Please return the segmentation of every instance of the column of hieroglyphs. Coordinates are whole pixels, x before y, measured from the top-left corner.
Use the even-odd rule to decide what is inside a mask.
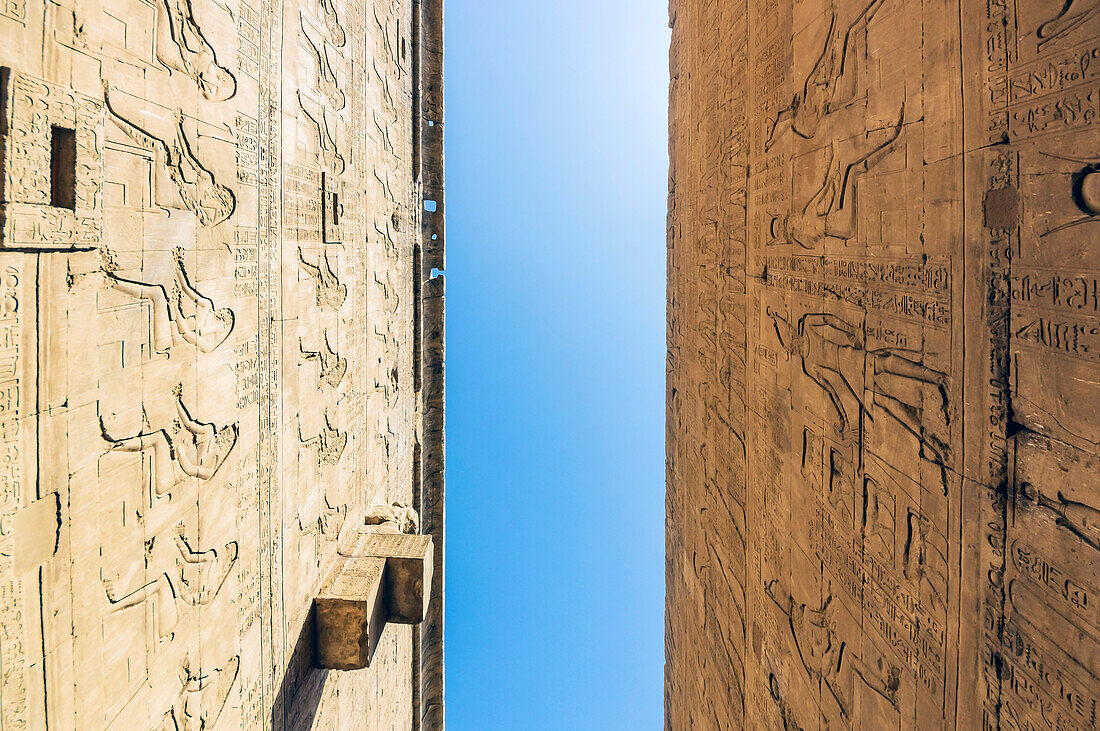
[[[673,1],[669,224],[668,591],[666,722],[670,728],[1088,728],[1096,725],[1100,628],[1094,609],[1100,541],[1100,456],[1096,406],[1100,399],[1100,263],[1094,260],[1100,192],[1100,5],[1092,0],[910,3],[893,0],[716,3]]]

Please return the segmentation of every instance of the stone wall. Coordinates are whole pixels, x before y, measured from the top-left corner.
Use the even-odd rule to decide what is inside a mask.
[[[442,267],[442,17],[438,0],[9,0],[0,5],[0,511],[0,727],[6,729],[439,728],[442,718],[422,725],[423,684],[441,692],[441,630],[389,625],[369,670],[341,674],[313,669],[311,606],[342,541],[377,501],[437,506],[434,525],[442,583],[442,279],[429,276]]]
[[[932,0],[672,0],[669,227],[666,728],[1071,729],[1096,727],[1100,687],[1100,572],[1100,4],[1093,0]]]

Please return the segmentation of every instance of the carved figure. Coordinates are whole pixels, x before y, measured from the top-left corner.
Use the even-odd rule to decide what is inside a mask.
[[[340,87],[328,53],[328,49],[323,39],[315,43],[306,28],[304,16],[300,13],[300,24],[302,33],[314,56],[317,68],[317,79],[318,89],[326,96],[332,109],[337,112],[345,108],[346,102],[345,94]]]
[[[853,525],[856,517],[854,504],[855,488],[857,481],[856,469],[852,460],[845,456],[836,447],[829,447],[829,482],[828,501],[837,511],[840,518],[844,520],[850,529]]]
[[[888,664],[883,674],[874,672],[851,652],[847,652],[847,646],[837,635],[831,607],[832,595],[828,595],[819,608],[813,609],[802,603],[797,603],[776,579],[765,584],[765,593],[788,619],[788,628],[802,665],[811,679],[828,689],[846,722],[850,722],[852,702],[844,690],[843,673],[850,671],[868,687],[898,709],[898,692],[900,685],[901,669]]]
[[[317,265],[312,264],[306,260],[300,246],[298,252],[299,261],[304,271],[314,279],[316,291],[316,302],[318,307],[334,311],[339,309],[345,301],[347,296],[347,287],[338,280],[329,263],[327,252],[322,253]]]
[[[774,242],[790,242],[809,250],[816,248],[827,236],[849,241],[856,233],[858,206],[858,185],[860,178],[884,159],[900,136],[904,121],[904,104],[902,104],[897,121],[885,127],[886,137],[880,141],[873,141],[871,131],[859,142],[864,143],[842,161],[838,152],[839,145],[835,140],[830,146],[826,163],[826,173],[823,184],[800,210],[771,218],[769,234]]]
[[[1040,50],[1048,43],[1068,35],[1095,16],[1100,12],[1100,0],[1064,0],[1062,7],[1056,15],[1043,23],[1037,28],[1038,46]]]
[[[380,526],[376,532],[410,534],[419,533],[420,527],[418,513],[405,502],[396,501],[389,504],[373,504],[366,512],[364,524]]]
[[[319,0],[319,5],[323,18],[329,41],[334,47],[340,48],[344,46],[346,42],[346,34],[340,22],[335,6],[334,0]]]
[[[306,439],[302,435],[300,423],[298,430],[300,444],[304,447],[317,448],[319,466],[327,465],[334,465],[338,463],[346,446],[348,435],[332,425],[326,408],[324,415],[324,426],[317,436]]]
[[[838,429],[843,435],[858,427],[860,418],[874,420],[862,388],[857,392],[852,383],[862,384],[864,363],[869,360],[875,376],[889,376],[936,387],[939,398],[938,406],[945,424],[949,423],[949,405],[946,374],[902,355],[893,348],[878,348],[867,350],[861,329],[832,313],[809,313],[802,316],[795,327],[769,307],[767,311],[780,342],[791,354],[801,358],[804,374],[825,392],[839,419]],[[871,403],[883,409],[917,439],[925,453],[942,466],[947,465],[949,446],[924,426],[920,413],[921,404],[909,403],[899,396],[888,394],[876,380],[871,387]],[[854,403],[855,414],[844,402]]]
[[[165,57],[158,48],[157,59],[168,68],[185,74],[194,80],[204,98],[210,101],[223,101],[232,98],[236,91],[236,79],[228,69],[218,63],[215,51],[195,19],[191,0],[162,0],[158,5],[159,21],[168,28],[179,62]]]
[[[151,305],[153,346],[155,353],[168,356],[172,347],[179,344],[178,338],[205,353],[212,353],[227,339],[234,329],[235,319],[233,311],[227,307],[218,308],[212,299],[200,292],[192,285],[183,260],[183,251],[180,247],[173,252],[175,263],[174,279],[169,288],[160,283],[144,282],[123,277],[117,274],[117,263],[111,253],[104,248],[101,252],[103,263],[101,270],[104,286],[127,295],[148,301]],[[72,287],[80,277],[89,276],[69,274],[69,283]]]
[[[332,505],[327,495],[323,498],[324,506],[316,519],[303,521],[300,514],[297,519],[300,532],[304,534],[317,534],[334,541],[338,536],[346,520],[348,509],[348,504]]]
[[[331,347],[327,328],[323,333],[323,345],[317,350],[306,350],[299,337],[299,348],[302,359],[308,361],[319,361],[318,387],[327,385],[333,388],[337,388],[341,382],[347,370],[347,360],[339,356]]]
[[[1044,493],[1032,483],[1023,483],[1020,492],[1025,499],[1057,515],[1056,525],[1067,530],[1096,550],[1100,550],[1100,510],[1088,504],[1066,498],[1059,489],[1053,497]]]
[[[813,138],[827,115],[851,102],[856,96],[860,60],[866,57],[866,36],[868,24],[881,7],[885,0],[872,0],[841,35],[835,10],[830,11],[829,27],[823,49],[806,79],[803,88],[769,125],[764,147],[765,152],[769,151],[780,134],[787,129],[806,139]]]
[[[239,655],[234,655],[222,668],[216,669],[212,675],[197,675],[190,670],[190,657],[185,657],[181,665],[180,679],[182,683],[182,688],[172,707],[161,720],[159,731],[197,731],[213,727],[220,717],[239,671]]]
[[[327,115],[323,107],[316,116],[307,109],[299,90],[297,95],[299,106],[314,128],[317,135],[320,156],[323,164],[335,175],[339,176],[346,170],[346,160],[339,151],[336,144],[334,136],[330,130]]]
[[[119,438],[110,436],[100,415],[101,436],[110,444],[109,451],[128,452],[153,452],[153,483],[155,496],[165,495],[177,482],[172,464],[178,465],[186,476],[207,481],[215,476],[236,444],[239,432],[238,423],[218,428],[212,423],[198,421],[192,417],[182,400],[182,384],[175,388],[177,418],[170,428],[151,429],[143,408],[143,429],[136,435]]]
[[[946,576],[943,575],[943,569],[946,565],[946,559],[933,537],[935,529],[930,519],[910,508],[907,523],[908,529],[903,559],[903,575],[910,582],[928,587],[927,597],[934,603],[946,610],[947,595],[948,589]]]
[[[888,493],[884,492],[873,478],[863,477],[863,511],[861,531],[865,550],[873,551],[893,561],[895,545],[895,519],[893,499]]]
[[[188,607],[207,605],[213,601],[226,581],[238,557],[239,549],[236,541],[228,543],[221,549],[194,551],[184,536],[183,525],[179,524],[173,536],[179,555],[176,559],[174,568],[164,572],[151,581],[130,591],[118,591],[114,580],[103,578],[106,597],[114,612],[123,611],[151,601],[154,609],[154,645],[171,639],[181,612],[179,602]]]
[[[105,104],[112,118],[118,127],[139,145],[151,149],[161,157],[185,207],[194,213],[200,224],[205,227],[217,225],[227,220],[235,210],[236,198],[233,191],[217,182],[212,172],[202,164],[194,154],[185,132],[182,112],[177,113],[177,139],[172,145],[122,116],[115,110],[110,101],[108,83],[104,81],[103,91]]]

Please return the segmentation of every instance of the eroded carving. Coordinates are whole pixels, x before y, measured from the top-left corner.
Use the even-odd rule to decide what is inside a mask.
[[[343,174],[346,168],[346,162],[344,157],[338,149],[334,135],[330,127],[328,115],[323,106],[316,115],[308,110],[300,91],[297,96],[300,108],[314,130],[316,135],[321,159],[326,169],[338,176]]]
[[[306,260],[300,247],[298,253],[299,262],[302,268],[314,281],[316,292],[316,303],[319,308],[334,311],[339,309],[345,302],[347,295],[347,287],[339,281],[330,265],[327,252],[322,253],[317,264],[312,264]]]
[[[219,63],[216,52],[194,17],[191,0],[159,0],[158,10],[161,21],[169,31],[172,44],[172,50],[158,48],[157,56],[159,61],[171,70],[185,74],[194,80],[204,98],[210,101],[224,101],[234,97],[236,90],[236,78],[230,71]]]
[[[181,384],[174,389],[176,416],[169,427],[153,428],[143,407],[141,429],[135,435],[123,437],[112,436],[102,415],[100,421],[101,434],[111,452],[152,452],[155,494],[159,496],[166,494],[186,476],[205,481],[214,477],[236,445],[239,433],[239,425],[235,423],[220,427],[212,423],[194,419],[183,401]]]
[[[346,102],[346,97],[340,86],[328,52],[328,48],[323,39],[314,42],[307,29],[304,15],[300,14],[299,18],[302,33],[313,54],[316,64],[318,90],[325,95],[330,107],[336,112],[344,109]]]
[[[347,360],[339,356],[330,345],[328,329],[324,329],[322,337],[322,343],[318,350],[307,350],[302,343],[302,338],[299,338],[299,349],[302,360],[317,362],[319,367],[318,380],[318,387],[327,386],[335,389],[339,386],[347,370]]]
[[[108,249],[101,250],[103,262],[101,269],[97,274],[105,288],[149,302],[152,310],[152,331],[154,352],[168,356],[171,348],[183,342],[205,353],[211,353],[224,343],[234,329],[235,315],[229,307],[217,307],[214,301],[194,287],[187,274],[182,247],[173,251],[175,277],[170,284],[143,282],[124,277],[118,273],[117,259]],[[90,274],[73,273],[69,270],[68,282],[71,289]]]
[[[104,591],[112,612],[120,612],[149,603],[153,611],[153,631],[150,638],[153,645],[170,641],[181,614],[186,608],[210,604],[218,594],[232,571],[238,557],[239,549],[236,540],[219,548],[202,551],[193,551],[184,534],[184,527],[178,524],[172,537],[178,554],[175,558],[173,567],[156,576],[153,580],[130,589],[120,589],[116,578],[103,577]],[[146,550],[151,559],[154,543],[149,543]]]
[[[105,105],[112,119],[122,131],[139,145],[156,152],[174,184],[185,207],[195,215],[201,225],[209,227],[225,222],[234,212],[236,205],[236,197],[232,190],[216,181],[213,172],[196,157],[184,128],[184,115],[179,111],[176,120],[176,141],[171,144],[120,115],[110,101],[109,85],[104,81],[103,88]]]
[[[811,139],[816,136],[824,118],[852,101],[857,96],[860,66],[867,57],[867,26],[886,0],[872,0],[841,33],[835,6],[829,7],[829,25],[824,46],[805,82],[802,89],[792,100],[769,124],[764,149],[769,151],[779,135],[788,129],[803,139]]]
[[[323,426],[316,436],[307,439],[302,434],[300,424],[298,431],[299,442],[302,447],[316,449],[319,468],[327,465],[332,466],[338,464],[347,444],[348,438],[347,432],[342,431],[332,424],[326,408],[323,419]]]
[[[216,668],[211,674],[198,674],[192,671],[190,658],[186,656],[180,667],[180,678],[182,686],[179,696],[162,719],[158,731],[196,731],[214,727],[220,717],[239,672],[240,656],[233,656],[220,668]]]
[[[374,504],[366,512],[364,521],[365,525],[379,526],[376,530],[383,532],[394,532],[404,534],[418,534],[420,522],[418,514],[408,503],[396,501],[389,504]]]

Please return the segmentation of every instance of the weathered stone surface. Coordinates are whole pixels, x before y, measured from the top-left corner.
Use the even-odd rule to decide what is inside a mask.
[[[1100,627],[1094,612],[1100,554],[1100,233],[1096,192],[1100,178],[1100,5],[1092,0],[949,1],[917,3],[901,0],[672,0],[668,332],[666,727],[677,729],[1000,729],[1094,728],[1100,694]]]
[[[419,624],[426,616],[432,584],[434,549],[432,536],[422,535],[387,534],[363,531],[348,548],[341,551],[341,555],[355,557],[384,557],[386,561],[385,590],[388,621],[403,624]]]
[[[367,671],[344,673],[315,669],[314,602],[370,505],[400,503],[438,515],[442,508],[442,362],[442,311],[432,302],[431,268],[443,268],[441,0],[6,0],[0,14],[0,729],[441,728],[441,662],[442,624],[424,632],[390,622],[362,646],[376,655]],[[434,519],[428,530],[442,541],[442,523]],[[439,204],[427,217],[425,199]]]
[[[384,577],[387,562],[385,558],[347,558],[339,561],[333,575],[321,590],[315,601],[317,650],[317,663],[319,667],[341,670],[356,670],[368,667],[387,619]]]

